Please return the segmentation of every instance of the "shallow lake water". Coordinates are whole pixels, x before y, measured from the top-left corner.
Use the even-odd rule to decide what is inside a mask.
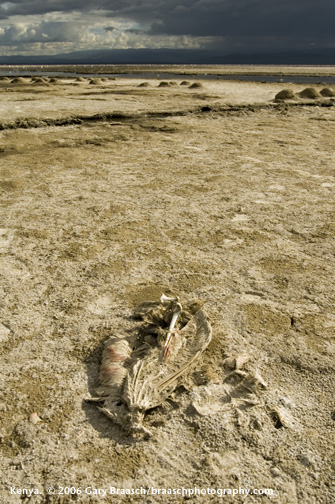
[[[199,80],[203,79],[208,80],[223,80],[263,82],[265,83],[272,82],[277,82],[303,84],[316,84],[335,85],[335,75],[323,75],[319,76],[311,75],[292,75],[270,74],[266,75],[262,74],[219,74],[207,74],[203,73],[185,74],[157,72],[130,73],[95,73],[92,67],[92,73],[71,72],[57,71],[43,68],[36,70],[26,70],[22,68],[9,68],[7,69],[0,68],[0,76],[9,76],[7,77],[24,76],[61,77],[76,77],[80,76],[91,77],[135,78],[138,79],[153,79],[155,78],[165,80],[179,79],[184,80],[195,79]]]

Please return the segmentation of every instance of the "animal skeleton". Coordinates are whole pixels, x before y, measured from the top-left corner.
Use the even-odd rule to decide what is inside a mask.
[[[178,298],[167,297],[163,294],[159,302],[144,302],[135,309],[135,317],[140,318],[142,323],[135,337],[112,337],[107,343],[103,353],[102,363],[99,377],[101,385],[98,391],[99,397],[88,400],[101,403],[100,410],[108,417],[122,426],[124,430],[132,434],[139,432],[150,434],[148,430],[143,426],[143,419],[146,411],[160,405],[167,399],[189,372],[195,362],[211,341],[212,331],[205,312],[200,309],[201,304],[197,302],[186,303],[184,310]]]

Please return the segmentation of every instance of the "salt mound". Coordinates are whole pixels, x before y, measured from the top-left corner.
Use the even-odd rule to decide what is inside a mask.
[[[294,98],[294,92],[290,89],[283,89],[275,95],[275,99],[281,100],[292,99]]]
[[[335,95],[335,91],[332,89],[328,87],[324,88],[320,91],[320,93],[321,95],[325,97],[334,97]]]
[[[302,98],[316,99],[320,96],[318,92],[315,88],[309,87],[307,88],[306,88],[298,94]]]

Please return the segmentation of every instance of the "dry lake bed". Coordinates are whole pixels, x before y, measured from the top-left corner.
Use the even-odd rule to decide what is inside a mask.
[[[1,191],[0,268],[1,423],[0,442],[1,502],[57,503],[78,502],[166,503],[273,502],[279,504],[321,504],[334,502],[334,384],[335,212],[335,98],[320,95],[323,85],[314,85],[316,97],[300,97],[305,85],[214,80],[172,80],[125,78],[90,81],[88,76],[81,78],[0,80],[0,187]],[[110,336],[133,328],[132,311],[143,300],[158,300],[162,293],[179,295],[182,300],[203,299],[213,328],[213,339],[186,383],[175,391],[167,404],[148,412],[143,424],[154,434],[150,439],[135,440],[84,399],[95,394],[103,342]],[[248,389],[240,387],[243,373],[256,372],[262,386]],[[294,98],[284,101],[273,100],[284,87],[293,90]],[[147,496],[130,492],[143,488],[152,489]],[[125,495],[113,495],[111,488],[130,491]],[[241,362],[241,374],[230,374]]]

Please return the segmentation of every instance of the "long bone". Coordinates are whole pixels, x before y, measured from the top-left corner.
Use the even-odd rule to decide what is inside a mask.
[[[175,302],[175,306],[173,310],[172,318],[170,323],[166,340],[164,347],[163,358],[163,360],[165,360],[167,356],[167,354],[176,323],[182,310],[182,306],[179,301],[179,297],[173,297],[175,298],[165,296],[165,294],[162,294],[160,301],[162,303],[171,302]]]

